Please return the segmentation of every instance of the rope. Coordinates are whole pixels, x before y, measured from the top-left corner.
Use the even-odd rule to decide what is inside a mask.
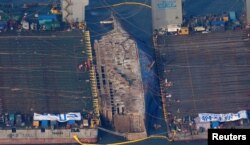
[[[169,138],[169,137],[157,135],[153,135],[148,137],[135,140],[120,142],[108,144],[106,145],[121,145],[134,143],[143,141],[149,139],[155,139],[153,138],[158,139],[160,138],[161,139],[165,139],[171,142],[174,140]],[[77,135],[74,135],[73,137],[75,140],[77,142],[81,145],[104,145],[102,144],[94,144],[82,143],[79,139]]]

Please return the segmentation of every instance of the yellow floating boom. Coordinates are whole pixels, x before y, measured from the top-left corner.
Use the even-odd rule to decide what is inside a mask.
[[[149,139],[158,138],[165,139],[169,141],[173,141],[174,140],[167,138],[169,137],[163,136],[156,136],[153,135],[145,138],[129,141],[127,141],[116,143],[106,144],[109,145],[123,145],[127,144],[134,143],[142,141]],[[92,144],[82,143],[79,139],[77,135],[73,136],[73,138],[81,145],[103,145],[101,144]]]
[[[111,7],[115,7],[125,5],[134,5],[143,6],[149,8],[151,8],[151,6],[144,3],[134,2],[124,2],[116,4],[106,6],[96,7],[93,9],[107,8]]]

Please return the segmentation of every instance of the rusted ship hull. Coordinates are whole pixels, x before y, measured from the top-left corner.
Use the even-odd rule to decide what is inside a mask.
[[[127,133],[126,137],[128,140],[132,140],[144,138],[147,136],[145,124],[145,106],[143,82],[142,82],[138,50],[138,46],[136,42],[122,27],[119,21],[112,15],[113,23],[113,29],[99,40],[95,40],[94,46],[96,58],[97,82],[98,89],[100,97],[100,105],[103,108],[100,108],[100,112],[103,117],[103,122],[104,122],[114,128],[115,131],[121,133]]]

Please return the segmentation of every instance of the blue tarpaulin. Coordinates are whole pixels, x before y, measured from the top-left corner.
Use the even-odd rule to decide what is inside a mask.
[[[212,21],[211,24],[213,26],[224,26],[225,24],[225,22],[223,21]]]
[[[0,21],[0,30],[5,29],[7,27],[7,23],[3,21]]]
[[[230,20],[235,21],[236,19],[236,13],[234,11],[230,11],[229,14],[229,16]]]
[[[41,123],[41,127],[46,128],[48,127],[48,120],[42,120]]]
[[[55,15],[39,15],[38,18],[38,20],[57,20],[57,16]]]
[[[212,121],[212,128],[214,129],[219,127],[219,122],[218,121],[214,121],[213,123]]]
[[[66,123],[70,125],[71,125],[75,124],[75,120],[70,120]]]
[[[46,23],[47,22],[57,21],[57,16],[55,15],[40,15],[38,18],[40,26],[41,25],[42,25]]]

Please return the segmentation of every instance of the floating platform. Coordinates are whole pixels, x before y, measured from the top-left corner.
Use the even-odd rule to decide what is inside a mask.
[[[178,109],[181,114],[195,114],[205,112],[223,113],[230,112],[236,112],[242,109],[250,108],[249,104],[250,100],[249,96],[250,94],[250,64],[249,41],[242,40],[243,31],[228,31],[221,33],[197,34],[186,36],[167,36],[158,41],[162,41],[164,39],[165,43],[159,48],[162,66],[164,70],[163,76],[166,81],[163,83],[171,82],[172,86],[167,87],[166,83],[164,94],[171,94],[172,97],[168,100],[169,105],[168,110],[175,115]]]
[[[176,130],[168,134],[176,140],[184,140],[207,139],[207,133],[196,128],[193,123],[195,117],[198,117],[198,113],[235,113],[241,110],[246,110],[250,109],[250,74],[250,42],[247,38],[247,34],[246,30],[235,31],[215,32],[205,34],[197,33],[186,36],[162,35],[161,37],[159,34],[155,40],[156,48],[158,52],[158,62],[160,70],[161,83],[163,103],[166,107],[165,116],[169,125],[169,130]],[[244,122],[233,123],[227,126],[233,126],[237,124],[250,126]]]
[[[79,112],[87,114],[93,114],[93,100],[91,92],[90,69],[89,59],[86,50],[83,32],[78,29],[73,31],[47,32],[5,32],[0,34],[0,109],[1,121],[5,118],[5,124],[1,122],[0,137],[0,144],[63,144],[76,143],[73,136],[77,136],[81,142],[88,143],[96,143],[98,136],[98,130],[93,122],[92,118],[88,117],[90,124],[82,126],[83,122],[77,122],[82,125],[64,128],[67,123],[62,124],[54,129],[47,127],[43,127],[39,129],[32,126],[32,119],[33,113],[56,113]],[[16,114],[22,114],[24,125],[15,126],[11,126],[6,116],[7,113]]]
[[[2,101],[1,112],[12,112],[29,113],[33,114],[33,112],[52,113],[58,112],[87,111],[92,111],[92,102],[91,89],[89,79],[89,73],[87,69],[79,66],[84,66],[84,63],[88,60],[86,52],[84,49],[83,35],[81,31],[74,31],[70,32],[42,32],[0,33],[0,98]]]

